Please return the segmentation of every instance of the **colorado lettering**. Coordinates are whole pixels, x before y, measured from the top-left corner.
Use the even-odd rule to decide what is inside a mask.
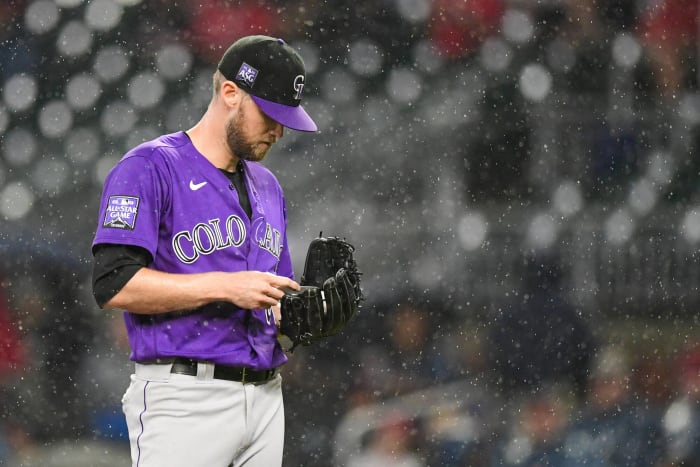
[[[279,259],[282,247],[281,240],[281,235],[280,231],[271,227],[269,223],[266,223],[265,233],[263,237],[258,240],[258,245],[263,249],[272,253],[275,257]]]
[[[205,223],[199,223],[194,226],[191,231],[180,231],[173,236],[172,243],[173,250],[180,261],[186,264],[190,264],[196,261],[200,255],[208,255],[215,251],[231,247],[238,247],[245,241],[246,237],[245,225],[242,219],[235,215],[230,215],[221,227],[221,219],[213,219]]]

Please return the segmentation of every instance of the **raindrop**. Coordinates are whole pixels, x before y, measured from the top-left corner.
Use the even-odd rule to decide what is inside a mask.
[[[406,68],[392,69],[386,84],[388,95],[397,103],[408,104],[414,102],[420,97],[422,89],[422,80],[418,74]]]
[[[470,92],[465,93],[463,89],[455,89],[448,92],[443,99],[435,99],[427,100],[420,108],[420,112],[431,126],[436,127],[465,124],[474,121],[479,118],[481,111],[475,94]]]
[[[102,91],[99,81],[89,74],[85,73],[80,73],[70,78],[66,85],[66,99],[71,106],[77,110],[84,110],[93,107],[100,95]]]
[[[550,43],[546,51],[548,64],[553,70],[566,73],[570,71],[574,66],[576,62],[576,51],[571,43],[561,39],[557,38]]]
[[[662,421],[664,430],[668,433],[676,435],[686,432],[691,429],[690,426],[694,418],[694,411],[695,407],[692,404],[691,400],[685,398],[673,402],[667,409]],[[684,439],[687,437],[685,436],[679,439]]]
[[[22,73],[14,75],[7,80],[4,86],[3,93],[3,98],[9,110],[19,112],[29,109],[36,101],[38,91],[36,79],[32,76],[27,75]]]
[[[166,127],[169,131],[176,131],[184,128],[188,128],[195,124],[199,115],[199,110],[185,97],[177,99],[170,107],[167,114],[165,123]]]
[[[0,212],[2,216],[9,220],[17,220],[26,216],[30,211],[33,205],[35,197],[33,193],[21,182],[10,182],[0,192]]]
[[[115,27],[119,22],[123,14],[123,7],[111,0],[92,0],[87,6],[85,12],[85,22],[90,29],[101,31],[107,31]]]
[[[143,1],[141,0],[113,0],[117,3],[124,6],[134,6],[139,4]]]
[[[193,62],[192,52],[181,44],[175,44],[166,45],[156,52],[156,63],[158,72],[166,79],[171,80],[176,80],[185,76],[191,69]]]
[[[700,124],[700,96],[696,93],[690,93],[683,96],[679,106],[679,115],[689,124],[694,126]]]
[[[480,67],[474,66],[460,72],[456,85],[457,91],[466,95],[468,99],[475,100],[481,100],[487,87],[486,79],[485,79],[483,71]]]
[[[328,102],[343,103],[347,103],[353,101],[356,95],[356,84],[355,80],[345,68],[336,67],[323,75],[321,88],[324,97]]]
[[[526,237],[526,242],[528,246],[538,250],[549,248],[555,241],[557,237],[559,228],[557,223],[551,215],[546,213],[539,213],[533,217],[529,225]]]
[[[39,113],[38,120],[38,125],[40,130],[44,136],[51,138],[62,136],[71,128],[73,121],[73,115],[71,110],[66,102],[59,100],[55,100],[46,104]]]
[[[189,95],[193,103],[198,106],[207,106],[212,97],[212,82],[213,70],[205,69],[196,74],[190,85]]]
[[[669,153],[663,152],[655,152],[650,158],[647,173],[647,177],[655,183],[661,186],[667,185],[672,181],[674,170],[674,162]]]
[[[61,7],[62,8],[71,8],[79,6],[84,1],[82,0],[54,0],[57,6]]]
[[[60,54],[67,57],[78,57],[88,52],[92,44],[92,33],[80,20],[73,20],[66,24],[62,29],[59,34],[56,45]]]
[[[126,146],[130,148],[135,147],[147,141],[154,139],[159,136],[160,132],[155,128],[151,126],[143,125],[138,125],[128,134],[125,142]],[[179,129],[185,128],[187,126],[180,126]]]
[[[301,57],[304,63],[307,75],[317,72],[320,64],[319,51],[318,45],[307,42],[302,42],[295,44],[295,48]]]
[[[579,211],[583,205],[583,197],[579,186],[574,182],[569,180],[560,184],[556,189],[553,196],[553,203],[554,207],[558,213],[565,217],[571,216]]]
[[[504,14],[502,20],[502,29],[504,37],[510,41],[521,45],[531,39],[534,33],[534,26],[530,15],[526,11],[514,9],[509,9]]]
[[[694,244],[700,241],[700,208],[696,207],[687,211],[684,218],[682,226],[682,232],[687,241]]]
[[[635,220],[625,208],[622,208],[615,212],[606,220],[604,228],[605,236],[608,241],[616,245],[619,245],[624,243],[630,239],[635,229]]]
[[[504,41],[497,37],[490,37],[484,41],[479,52],[479,58],[482,66],[487,70],[497,72],[501,72],[506,70],[511,62],[513,54],[510,46]]]
[[[154,72],[144,72],[134,76],[130,81],[127,90],[130,103],[138,108],[149,108],[154,106],[160,102],[165,91],[165,86],[160,78]]]
[[[2,105],[0,105],[0,135],[4,134],[8,127],[10,122],[10,116],[6,108]]]
[[[127,71],[130,65],[128,53],[124,49],[117,45],[112,45],[102,48],[97,54],[94,61],[93,68],[98,77],[104,82],[115,82],[122,78]]]
[[[431,12],[431,2],[427,0],[397,0],[396,7],[399,14],[402,18],[414,24],[423,23],[427,20]]]
[[[61,192],[65,187],[67,180],[68,182],[69,167],[67,163],[52,156],[52,157],[40,161],[36,164],[32,173],[32,184],[40,194],[48,196],[55,196]]]
[[[658,195],[651,181],[646,178],[643,178],[634,183],[630,191],[628,201],[634,213],[638,215],[647,215],[655,205],[657,201]]]
[[[81,165],[92,162],[96,158],[100,151],[100,136],[98,130],[92,127],[82,127],[76,129],[69,133],[65,140],[64,147],[64,153],[73,163]]]
[[[117,164],[121,157],[118,155],[110,155],[102,157],[98,160],[94,167],[95,169],[94,175],[95,177],[95,183],[100,186],[103,184],[105,179],[114,166]]]
[[[411,268],[410,274],[412,283],[426,289],[432,289],[441,285],[444,281],[444,275],[445,265],[439,258],[433,255],[434,256],[426,256],[417,261],[415,261]]]
[[[396,122],[397,116],[396,117],[397,111],[396,106],[384,99],[369,99],[362,102],[364,109],[363,113],[365,124],[374,131],[381,134],[383,132],[388,130]]]
[[[368,39],[361,39],[350,45],[349,56],[349,66],[353,72],[360,76],[367,77],[375,76],[381,71],[382,61],[382,51],[377,44]]]
[[[521,93],[528,99],[532,101],[539,102],[543,101],[550,91],[552,83],[552,78],[548,70],[541,65],[537,64],[530,64],[523,68],[519,81]]]
[[[114,137],[123,135],[131,131],[135,124],[137,119],[136,113],[132,107],[126,103],[121,101],[116,101],[106,105],[100,119],[102,129],[106,135]]]
[[[40,0],[32,3],[25,11],[25,24],[29,32],[39,35],[48,32],[54,28],[58,22],[60,14],[57,6],[55,2],[48,0]]]
[[[533,442],[529,437],[523,436],[518,436],[510,440],[504,450],[504,458],[507,464],[515,465],[521,463],[531,455],[534,450]]]
[[[420,40],[415,46],[413,52],[414,62],[419,70],[425,73],[434,74],[438,72],[444,65],[445,60],[433,42],[429,40]]]
[[[467,212],[460,220],[458,226],[458,237],[463,248],[468,251],[472,251],[480,247],[483,243],[488,232],[488,227],[485,217],[479,212]]]
[[[314,116],[314,119],[318,125],[320,131],[330,128],[334,125],[336,112],[333,109],[331,105],[322,99],[314,98],[306,98],[304,102],[304,107],[309,114]]]
[[[34,158],[38,148],[38,143],[34,135],[28,130],[24,128],[14,128],[5,134],[3,149],[4,159],[9,166],[14,167],[27,166]]]
[[[612,48],[612,55],[613,59],[616,63],[624,68],[629,69],[635,66],[639,61],[642,55],[642,47],[633,35],[629,33],[621,33],[614,38]]]

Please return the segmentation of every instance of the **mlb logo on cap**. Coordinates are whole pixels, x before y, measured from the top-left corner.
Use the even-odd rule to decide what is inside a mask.
[[[243,62],[236,76],[235,80],[241,80],[245,83],[252,88],[254,84],[256,78],[258,74],[258,70],[254,68],[247,63]]]

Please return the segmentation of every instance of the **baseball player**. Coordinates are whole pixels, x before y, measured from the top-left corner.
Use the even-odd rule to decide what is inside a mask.
[[[133,466],[280,466],[282,461],[284,421],[281,379],[277,371],[288,360],[277,339],[278,305],[284,294],[301,290],[293,275],[286,231],[286,212],[284,194],[275,176],[261,164],[269,149],[283,136],[284,127],[306,132],[317,131],[316,125],[300,104],[305,84],[305,68],[299,55],[281,39],[264,36],[249,36],[236,41],[222,56],[213,79],[213,98],[201,119],[192,129],[162,136],[130,150],[112,170],[105,181],[93,247],[94,260],[93,289],[99,306],[123,310],[136,369],[122,401],[128,425]]]

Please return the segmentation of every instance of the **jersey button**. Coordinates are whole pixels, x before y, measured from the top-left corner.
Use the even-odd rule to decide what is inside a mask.
[[[233,183],[230,183],[228,187],[229,187],[230,190],[235,190],[235,187]]]

